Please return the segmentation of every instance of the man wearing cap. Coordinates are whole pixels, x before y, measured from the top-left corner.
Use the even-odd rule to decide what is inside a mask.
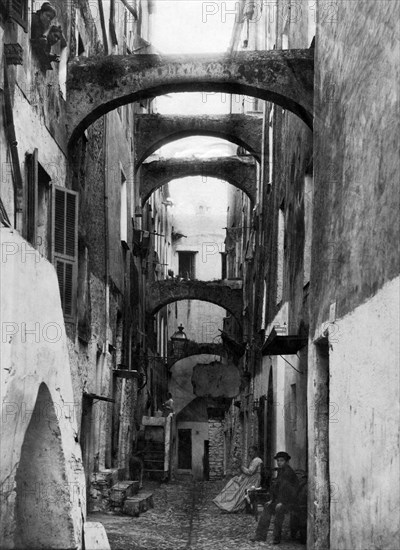
[[[275,518],[273,534],[273,544],[279,544],[281,540],[281,536],[282,526],[285,514],[290,512],[296,506],[299,481],[294,471],[289,465],[290,455],[282,451],[276,454],[274,458],[277,461],[278,471],[277,477],[272,484],[271,490],[272,496],[271,500],[266,503],[262,514],[259,519],[255,536],[250,540],[255,541],[266,541],[268,531],[272,515],[275,514]]]

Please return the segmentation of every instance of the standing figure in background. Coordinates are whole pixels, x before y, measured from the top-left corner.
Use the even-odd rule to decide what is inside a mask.
[[[260,487],[262,461],[258,454],[258,447],[252,446],[249,450],[250,463],[248,467],[243,466],[241,467],[242,475],[232,478],[213,501],[221,510],[229,512],[238,512],[245,509],[246,497],[247,489]]]
[[[169,415],[174,413],[174,403],[172,398],[172,394],[168,391],[167,397],[168,399],[162,404],[163,417],[168,417]]]

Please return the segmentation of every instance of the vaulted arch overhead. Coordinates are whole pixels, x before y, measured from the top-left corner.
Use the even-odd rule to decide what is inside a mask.
[[[215,158],[194,160],[190,159],[174,159],[162,160],[149,163],[143,164],[141,168],[141,181],[140,188],[143,204],[147,201],[152,193],[172,180],[195,176],[200,176],[206,178],[211,178],[224,180],[245,192],[254,204],[256,200],[256,166],[254,161],[252,162],[242,160],[238,157],[219,157]]]
[[[191,136],[206,136],[224,139],[244,148],[259,161],[261,157],[262,129],[263,120],[261,116],[235,114],[223,115],[199,115],[193,116],[171,115],[144,114],[135,116],[135,128],[137,137],[136,156],[136,170],[146,158],[163,146],[174,141]]]
[[[179,281],[175,279],[168,279],[166,280],[158,281],[148,284],[146,288],[146,309],[148,314],[153,315],[165,306],[176,301],[187,300],[197,300],[209,302],[217,305],[229,311],[241,326],[242,322],[243,299],[242,296],[242,282],[237,280],[207,281],[189,281],[187,280]]]
[[[242,94],[273,102],[295,113],[310,127],[312,127],[314,66],[314,50],[310,49],[304,50],[276,50],[257,52],[239,52],[233,56],[212,54],[169,56],[148,55],[112,56],[99,56],[78,58],[70,62],[67,81],[68,105],[68,129],[70,141],[74,140],[93,122],[106,113],[122,105],[168,93],[197,91]]]

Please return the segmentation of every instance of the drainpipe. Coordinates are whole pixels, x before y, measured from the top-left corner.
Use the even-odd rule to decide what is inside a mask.
[[[108,353],[108,333],[109,311],[109,238],[108,215],[109,206],[108,195],[108,167],[107,144],[107,114],[104,117],[104,134],[103,139],[104,161],[104,217],[105,239],[105,339],[104,337],[105,345],[104,353]]]
[[[10,148],[12,161],[12,173],[14,192],[14,227],[22,234],[23,196],[23,185],[20,167],[18,149],[18,144],[16,137],[12,105],[11,96],[11,91],[9,83],[6,59],[4,55],[3,59],[4,65],[4,104],[5,128],[8,144]]]
[[[121,1],[123,4],[132,15],[136,21],[138,19],[138,15],[136,9],[129,5],[128,1],[126,0],[121,0]]]
[[[100,375],[100,384],[103,384],[105,369],[108,368],[109,348],[108,333],[110,301],[109,290],[109,237],[108,214],[109,207],[108,192],[108,168],[107,145],[107,114],[104,117],[104,131],[103,140],[104,162],[104,220],[105,242],[104,258],[105,280],[104,329],[103,358],[102,356]],[[105,440],[105,458],[111,465],[111,448]],[[111,374],[109,389],[109,394],[106,390],[106,394],[113,396],[113,375]],[[99,440],[99,444],[101,440],[101,422],[98,418]],[[112,421],[112,414],[111,416],[111,423]]]
[[[103,7],[102,0],[98,0],[98,5],[99,9],[100,21],[102,30],[103,40],[104,50],[105,56],[109,54],[108,44],[107,35],[105,23],[104,12]]]

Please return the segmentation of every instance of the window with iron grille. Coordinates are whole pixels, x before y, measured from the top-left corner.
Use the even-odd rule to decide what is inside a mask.
[[[0,12],[7,18],[14,20],[24,28],[25,32],[28,32],[28,0],[0,0]]]
[[[76,308],[77,270],[78,240],[78,195],[76,192],[62,188],[57,186],[53,186],[53,205],[52,212],[53,216],[52,233],[52,260],[56,270],[59,284],[61,300],[64,316],[66,321],[74,321]]]

